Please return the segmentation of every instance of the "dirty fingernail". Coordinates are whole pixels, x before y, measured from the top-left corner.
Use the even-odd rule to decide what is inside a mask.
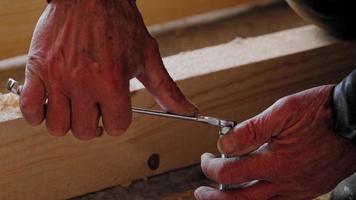
[[[211,188],[206,186],[202,186],[198,188],[194,191],[194,195],[197,200],[203,200],[210,196],[213,191],[214,193],[214,189]]]
[[[195,190],[194,193],[195,198],[198,200],[200,200],[200,198],[198,192],[197,191],[199,190]]]
[[[108,134],[112,136],[120,136],[124,134],[126,132],[124,131],[118,130],[114,130],[112,131],[108,131]]]

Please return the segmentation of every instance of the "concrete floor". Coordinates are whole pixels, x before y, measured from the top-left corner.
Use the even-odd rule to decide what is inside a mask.
[[[154,35],[160,45],[161,53],[163,57],[176,54],[180,52],[192,50],[223,43],[230,41],[238,37],[251,37],[305,25],[308,24],[302,20],[284,3],[278,3],[265,7],[257,7],[245,13],[241,13],[236,15],[216,22],[204,24],[198,26],[183,28],[167,32]],[[206,180],[200,170],[198,165],[188,168],[172,172],[155,177],[150,178],[147,180],[139,180],[133,183],[128,187],[115,187],[111,188],[72,199],[73,200],[144,200],[156,200],[161,199],[168,200],[189,199],[194,200],[193,193],[194,189],[201,185],[211,185],[212,183]]]

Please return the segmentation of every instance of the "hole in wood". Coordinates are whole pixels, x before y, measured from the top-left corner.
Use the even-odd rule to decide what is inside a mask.
[[[159,168],[160,164],[160,156],[157,154],[152,154],[149,158],[147,162],[148,165],[151,170],[157,170]]]

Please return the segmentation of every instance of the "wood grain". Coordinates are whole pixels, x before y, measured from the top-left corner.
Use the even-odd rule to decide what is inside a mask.
[[[177,19],[184,17],[200,14],[206,12],[220,9],[235,6],[239,4],[251,3],[251,0],[218,0],[220,1],[212,0],[193,0],[195,1],[187,0],[173,0],[169,1],[159,0],[152,0],[148,1],[142,0],[138,0],[137,2],[140,9],[141,10],[147,24],[151,25],[154,24],[158,24]]]
[[[46,6],[47,5],[46,0],[0,0],[0,59],[11,57],[27,53],[33,31],[37,20]],[[229,7],[241,4],[249,3],[254,1],[248,0],[196,0],[192,1],[188,0],[138,0],[138,5],[141,10],[147,25],[151,25],[161,23],[180,18]]]
[[[37,199],[62,199],[99,190],[111,186],[130,183],[131,181],[162,173],[199,162],[201,152],[216,152],[217,129],[213,127],[192,123],[139,115],[135,115],[133,124],[125,135],[119,138],[113,138],[106,136],[87,142],[75,140],[70,134],[60,139],[49,136],[44,126],[30,127],[22,119],[0,122],[0,199]],[[202,114],[242,121],[260,112],[280,97],[315,86],[323,84],[336,83],[353,70],[356,63],[356,46],[354,42],[342,42],[327,36],[314,27],[306,27],[239,41],[233,43],[205,49],[176,56],[165,59],[168,68],[188,97],[199,106]],[[146,91],[137,86],[132,95],[133,105],[149,108],[157,107],[154,101]],[[147,167],[147,160],[152,153],[160,154],[161,164],[158,170],[152,171]],[[230,57],[232,52],[223,52],[227,49],[237,52],[254,47],[254,51],[241,53],[244,55]],[[220,58],[213,63],[207,62],[211,58]],[[195,67],[203,70],[196,74]],[[282,46],[273,44],[285,44],[288,48]],[[308,42],[299,44],[303,40]],[[193,73],[186,73],[189,69]]]

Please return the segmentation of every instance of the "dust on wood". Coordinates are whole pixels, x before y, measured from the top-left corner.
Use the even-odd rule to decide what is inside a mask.
[[[0,93],[0,122],[5,121],[10,119],[14,119],[19,118],[22,116],[18,105],[19,105],[19,97],[16,95],[8,93],[9,94],[4,94]]]

